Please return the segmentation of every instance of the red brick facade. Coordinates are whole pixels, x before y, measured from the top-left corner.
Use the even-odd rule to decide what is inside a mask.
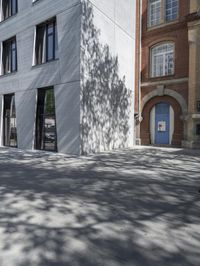
[[[148,0],[142,0],[142,34],[141,43],[142,49],[141,54],[142,58],[141,67],[141,85],[140,89],[141,111],[140,136],[141,144],[147,145],[151,144],[150,131],[150,114],[151,110],[157,103],[164,102],[168,103],[173,108],[175,125],[171,145],[180,146],[184,138],[184,117],[187,111],[188,97],[189,60],[189,53],[188,32],[187,17],[189,13],[189,1],[179,1],[179,6],[178,19],[169,23],[164,23],[158,26],[149,28],[148,25]],[[150,75],[150,55],[151,47],[162,42],[168,42],[171,41],[173,42],[175,46],[174,74],[168,76],[152,78]]]

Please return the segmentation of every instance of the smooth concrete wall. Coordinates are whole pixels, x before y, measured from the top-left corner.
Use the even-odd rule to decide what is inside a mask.
[[[135,24],[136,0],[100,0],[82,1],[82,2],[83,7],[81,45],[82,50],[81,57],[81,71],[81,125],[82,131],[81,135],[82,143],[82,152],[86,153],[102,151],[117,148],[133,146],[134,134],[134,78],[135,28]],[[93,35],[87,28],[88,25],[93,25]],[[86,95],[92,100],[88,101]],[[98,59],[102,62],[97,63]],[[87,7],[88,11],[84,11]],[[111,71],[109,75],[107,71]]]
[[[136,4],[136,0],[109,0],[111,1],[103,0],[91,0],[89,1],[93,4],[94,8],[98,9],[101,13],[106,15],[109,19],[113,21],[117,27],[119,27],[125,31],[128,35],[132,36],[133,39],[135,39],[135,30],[136,30],[135,26]]]
[[[33,149],[34,147],[35,120],[36,114],[36,90],[25,90],[23,91],[19,91],[15,93],[16,114],[17,133],[17,137],[18,147],[22,149]]]
[[[80,154],[80,137],[79,133],[80,129],[80,83],[79,81],[62,85],[55,86],[55,99],[58,104],[57,105],[56,109],[57,129],[58,150],[60,153],[73,154]]]
[[[19,0],[19,10],[18,14],[0,23],[0,42],[16,35],[17,41],[17,48],[18,70],[16,73],[0,77],[0,95],[11,93],[16,93],[17,128],[18,138],[18,147],[24,149],[32,149],[34,141],[36,101],[37,89],[43,87],[54,86],[57,118],[58,151],[68,153],[79,153],[79,121],[77,111],[79,100],[78,95],[80,95],[80,65],[80,39],[81,17],[81,6],[79,0],[41,0],[32,5],[32,1]],[[37,66],[32,66],[33,59],[34,39],[35,26],[40,23],[54,16],[57,18],[58,35],[59,59],[52,62]],[[76,111],[73,111],[72,102],[74,103]],[[73,112],[75,112],[75,117],[73,121]],[[69,122],[70,115],[73,122]],[[75,95],[73,102],[72,95]],[[62,90],[62,97],[60,93]],[[67,136],[64,135],[66,131]],[[60,107],[62,103],[63,107]]]

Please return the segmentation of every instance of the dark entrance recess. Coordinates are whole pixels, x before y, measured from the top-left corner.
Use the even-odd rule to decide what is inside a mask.
[[[15,95],[13,94],[7,94],[9,95],[4,95],[4,124],[3,122],[4,130],[4,146],[17,147],[17,136],[16,117],[15,99]]]
[[[35,148],[39,150],[53,151],[57,151],[57,145],[56,124],[55,105],[54,90],[51,86],[50,88],[48,88],[38,89],[38,99],[37,106],[36,127],[36,133]]]
[[[200,136],[200,124],[197,124],[196,127],[196,135]]]
[[[197,112],[200,112],[200,100],[198,100],[197,103]]]

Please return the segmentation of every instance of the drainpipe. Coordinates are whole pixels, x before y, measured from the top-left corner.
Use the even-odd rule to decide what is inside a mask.
[[[142,0],[140,0],[139,13],[140,11],[140,21],[139,38],[140,43],[139,54],[140,52],[139,61],[139,71],[138,76],[139,74],[138,85],[138,91],[139,89],[138,97],[139,95],[138,100],[138,104],[139,118],[140,120],[141,114],[141,106],[140,104],[141,100],[140,102],[141,92],[141,73],[142,57]]]
[[[142,0],[139,0],[139,54],[138,73],[138,118],[137,116],[138,124],[138,138],[139,136],[137,143],[139,145],[141,144],[140,131],[141,113],[141,73],[142,55]]]

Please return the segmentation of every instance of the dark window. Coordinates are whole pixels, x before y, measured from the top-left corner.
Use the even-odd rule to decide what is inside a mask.
[[[2,9],[3,15],[2,13],[3,19],[4,20],[11,16],[15,15],[18,11],[18,1],[16,0],[2,0]]]
[[[53,151],[57,151],[57,146],[56,125],[55,104],[54,93],[54,89],[52,88],[47,88],[43,89],[38,89],[38,98],[37,107],[36,128],[36,133],[35,148],[41,150]]]
[[[200,124],[197,124],[196,127],[196,135],[200,136]]]
[[[7,94],[9,95],[4,95],[4,145],[7,146],[13,147],[17,147],[17,135],[16,118],[15,99],[15,95],[13,94]]]
[[[52,23],[47,25],[46,36],[47,37],[46,40],[46,59],[47,61],[55,59],[55,50],[54,46],[55,40],[55,28],[54,23]]]
[[[58,48],[57,39],[57,31],[56,20],[55,18],[53,19],[48,21],[41,24],[37,26],[36,31],[36,35],[35,54],[35,64],[40,64],[54,60],[57,58],[57,46]]]
[[[15,37],[13,38],[3,42],[3,74],[6,74],[11,73],[17,71],[17,50],[16,39]]]
[[[197,103],[197,112],[200,112],[200,100],[198,100]]]

